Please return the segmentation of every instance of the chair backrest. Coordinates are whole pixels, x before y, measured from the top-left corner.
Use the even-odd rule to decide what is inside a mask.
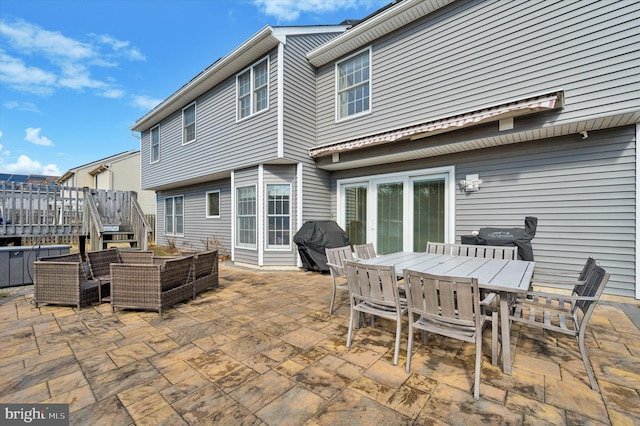
[[[459,256],[499,259],[512,260],[516,260],[518,254],[517,247],[480,245],[475,245],[448,243],[427,242],[426,252],[432,254],[439,254]]]
[[[148,264],[153,264],[154,251],[150,250],[119,250],[118,253],[120,262],[123,263]]]
[[[357,303],[361,301],[367,301],[380,305],[394,307],[399,309],[399,293],[395,269],[393,266],[371,265],[364,264],[354,261],[348,260],[344,262],[346,272],[346,276],[351,300]]]
[[[120,263],[119,253],[117,248],[110,248],[112,249],[89,251],[86,253],[90,271],[94,279],[101,277],[110,276],[110,265],[113,263]]]
[[[331,274],[334,274],[340,276],[345,276],[343,261],[349,261],[353,260],[353,254],[349,245],[344,247],[332,248],[326,248],[325,251],[327,259],[327,263],[334,265],[336,267],[330,267]]]
[[[483,258],[513,260],[517,260],[517,247],[500,246],[478,245],[456,244],[450,244],[450,254],[454,255]]]
[[[426,253],[431,254],[449,254],[447,250],[448,244],[446,243],[434,242],[430,242],[430,240],[427,244],[426,249]]]
[[[405,290],[410,318],[410,321],[414,313],[428,319],[438,321],[440,325],[449,324],[455,327],[477,327],[479,323],[480,303],[480,296],[477,278],[469,277],[454,277],[430,274],[406,269],[403,271]],[[458,334],[452,328],[452,335]]]
[[[365,243],[367,244],[355,245],[354,244],[354,248],[356,256],[361,259],[368,259],[375,258],[377,255],[373,243]]]
[[[200,252],[195,255],[194,264],[194,278],[197,279],[207,275],[209,275],[217,271],[218,263],[218,254],[217,249],[213,251]]]
[[[194,255],[190,256],[179,257],[167,260],[160,266],[161,270],[160,273],[162,282],[161,285],[161,291],[166,291],[186,284],[190,280],[194,259]]]
[[[574,306],[574,318],[577,318],[577,310],[581,309],[584,315],[582,320],[583,324],[587,322],[597,303],[611,275],[608,273],[594,261],[590,272],[583,285],[576,285],[574,288],[574,294],[584,297],[593,298],[592,300],[577,300]]]
[[[597,261],[593,258],[589,257],[585,263],[585,264],[579,275],[578,280],[579,281],[586,281],[594,267],[597,265]]]

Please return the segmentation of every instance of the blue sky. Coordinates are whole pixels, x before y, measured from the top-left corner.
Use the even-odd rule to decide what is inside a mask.
[[[346,19],[361,19],[392,0],[0,0],[0,173],[60,175],[69,169],[131,149],[139,149],[139,141],[129,130],[133,123],[219,58],[224,56],[265,26],[337,24]]]

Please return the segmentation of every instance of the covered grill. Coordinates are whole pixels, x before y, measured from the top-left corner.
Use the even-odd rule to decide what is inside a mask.
[[[501,246],[514,246],[518,248],[518,259],[522,260],[533,261],[534,258],[531,241],[535,237],[537,226],[537,217],[525,217],[525,228],[492,228],[490,227],[480,228],[477,235],[464,235],[460,237],[463,244]]]
[[[345,246],[349,244],[349,238],[347,233],[334,221],[306,221],[293,238],[294,243],[296,243],[303,266],[307,270],[311,270],[323,272],[328,272],[327,260],[325,252],[325,248],[333,248]]]

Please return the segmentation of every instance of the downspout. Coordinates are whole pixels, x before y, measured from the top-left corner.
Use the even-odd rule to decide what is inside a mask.
[[[277,113],[277,158],[284,158],[284,104],[284,42],[280,42],[278,45],[277,60],[277,100],[278,104]]]

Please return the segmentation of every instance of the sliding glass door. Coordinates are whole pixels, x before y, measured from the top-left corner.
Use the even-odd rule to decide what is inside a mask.
[[[378,255],[400,251],[425,251],[427,241],[445,242],[452,233],[453,219],[453,189],[450,185],[453,180],[453,167],[432,171],[421,171],[410,173],[372,176],[338,181],[338,210],[339,224],[348,232],[350,244],[374,243]]]

